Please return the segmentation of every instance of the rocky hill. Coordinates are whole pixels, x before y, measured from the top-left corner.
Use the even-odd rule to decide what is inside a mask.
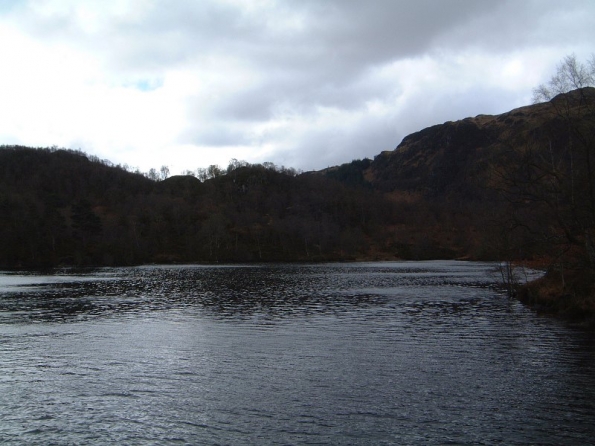
[[[319,261],[323,260],[463,258],[481,259],[554,257],[564,250],[577,251],[577,246],[590,247],[590,217],[595,214],[593,202],[578,197],[592,197],[590,137],[595,119],[589,104],[595,103],[595,89],[583,89],[558,97],[551,102],[524,107],[496,116],[481,115],[424,129],[405,138],[394,151],[380,153],[374,160],[359,160],[319,172],[303,174],[267,163],[259,165],[237,162],[206,180],[183,175],[157,181],[79,152],[56,149],[0,147],[0,263],[1,267],[131,264],[153,262]],[[564,200],[572,202],[572,206],[561,206]]]
[[[514,281],[516,261],[540,262],[549,271],[543,280],[521,290],[522,300],[572,317],[595,316],[595,88],[585,88],[555,97],[552,101],[519,108],[497,116],[483,115],[433,126],[407,136],[395,150],[320,171],[301,174],[269,163],[252,165],[234,160],[226,169],[216,168],[204,175],[165,178],[133,172],[75,150],[0,146],[0,267],[7,268],[187,262],[241,262],[459,258],[506,261],[508,278]]]
[[[550,102],[526,106],[498,115],[482,115],[432,126],[406,136],[394,151],[384,151],[368,162],[357,161],[322,171],[328,175],[335,176],[338,169],[351,172],[351,177],[362,178],[367,184],[380,191],[422,193],[426,198],[435,197],[455,196],[467,199],[484,198],[493,192],[485,187],[493,182],[491,168],[504,164],[511,150],[521,150],[528,145],[546,144],[555,143],[560,151],[570,137],[569,119],[575,124],[593,125],[594,116],[589,104],[595,103],[595,88],[585,88],[555,98]]]
[[[587,87],[557,96],[548,102],[523,107],[495,116],[483,115],[433,126],[407,136],[395,150],[384,152],[366,162],[358,161],[323,171],[325,175],[337,178],[358,178],[360,183],[389,197],[403,209],[409,209],[407,234],[416,234],[416,228],[441,246],[448,246],[473,258],[492,257],[513,263],[520,260],[536,262],[549,270],[544,279],[522,290],[522,300],[535,304],[541,309],[583,319],[587,315],[595,316],[595,89]],[[420,208],[426,218],[416,220],[413,215]],[[426,217],[438,215],[435,225]],[[514,277],[514,267],[506,272]]]

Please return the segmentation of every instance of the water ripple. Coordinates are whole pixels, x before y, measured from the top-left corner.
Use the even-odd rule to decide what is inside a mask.
[[[492,265],[466,262],[373,263],[367,264],[224,266],[156,266],[17,275],[0,282],[0,442],[19,444],[529,444],[589,444],[595,433],[595,346],[592,334],[575,331],[554,320],[541,318],[497,291]]]

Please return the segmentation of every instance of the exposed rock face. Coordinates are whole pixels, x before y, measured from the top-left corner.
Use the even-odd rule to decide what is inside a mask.
[[[377,188],[384,191],[406,190],[420,192],[429,197],[456,194],[462,194],[462,198],[482,198],[486,192],[485,187],[488,183],[490,166],[502,163],[506,152],[530,144],[538,144],[547,141],[564,141],[567,136],[559,111],[561,107],[570,107],[569,112],[580,107],[581,97],[595,99],[595,88],[587,88],[554,98],[551,102],[522,107],[500,115],[483,115],[433,126],[407,136],[394,151],[386,151],[377,156],[364,174],[365,178]],[[593,121],[593,115],[583,114],[580,118]]]

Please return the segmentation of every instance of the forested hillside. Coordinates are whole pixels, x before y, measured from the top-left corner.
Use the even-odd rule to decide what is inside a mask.
[[[81,152],[54,148],[0,147],[0,268],[76,265],[124,265],[148,263],[304,261],[459,258],[506,261],[509,266],[519,261],[538,262],[550,271],[543,282],[522,291],[524,300],[571,313],[595,314],[595,89],[587,87],[555,96],[551,100],[494,116],[481,115],[424,129],[405,138],[395,150],[320,171],[303,173],[268,163],[253,165],[233,159],[226,169],[215,166],[187,175],[167,177],[167,172],[133,172]]]
[[[312,173],[298,174],[290,169],[278,168],[269,163],[264,165],[232,164],[214,177],[201,181],[192,176],[176,176],[161,180],[151,179],[78,152],[58,149],[35,149],[23,147],[2,147],[0,151],[0,237],[2,245],[0,263],[4,267],[135,264],[150,262],[218,262],[373,259],[457,257],[467,255],[474,249],[463,234],[469,226],[455,228],[454,220],[447,235],[439,230],[452,216],[451,210],[438,210],[418,201],[398,200],[374,189],[364,180]],[[355,164],[365,166],[370,162],[363,161]]]
[[[394,151],[384,152],[366,165],[356,162],[328,170],[327,175],[336,176],[343,172],[346,178],[363,178],[369,187],[398,203],[408,203],[409,208],[400,207],[402,217],[409,223],[415,223],[416,209],[425,209],[438,216],[436,228],[430,232],[436,239],[449,240],[449,233],[457,234],[455,246],[462,247],[466,238],[468,243],[463,251],[472,258],[494,258],[507,262],[506,280],[515,281],[514,262],[530,261],[547,269],[548,273],[543,280],[523,289],[521,293],[523,300],[538,304],[541,308],[580,317],[595,312],[595,88],[583,87],[566,93],[541,97],[546,101],[495,116],[484,115],[434,126],[408,136]],[[555,86],[567,87],[563,80],[576,81],[577,66],[574,58],[567,58],[552,82]],[[426,231],[431,229],[425,217],[420,217],[418,221]]]
[[[408,136],[394,151],[381,153],[372,160],[358,160],[318,172],[300,173],[268,163],[253,165],[233,160],[227,168],[216,168],[208,175],[161,177],[136,173],[77,151],[6,146],[0,148],[0,266],[5,268],[68,265],[109,265],[157,262],[231,262],[457,258],[515,260],[550,259],[555,265],[581,265],[590,272],[594,261],[595,175],[593,141],[595,89],[585,88],[555,97],[549,102],[523,107],[498,116],[480,116],[434,126]]]
[[[536,159],[546,159],[558,164],[569,160],[568,144],[577,138],[572,129],[576,126],[592,130],[593,118],[580,104],[593,100],[594,89],[583,89],[546,103],[525,107],[497,116],[481,116],[434,126],[406,137],[394,151],[380,154],[373,160],[358,160],[319,172],[297,173],[292,169],[279,168],[270,163],[255,165],[236,161],[199,179],[190,175],[162,179],[154,175],[145,176],[76,151],[3,146],[0,150],[0,264],[4,267],[68,265],[106,265],[157,262],[232,262],[312,260],[465,258],[480,259],[524,259],[552,255],[546,235],[531,236],[561,220],[545,203],[520,196],[518,172],[532,168]],[[591,161],[574,155],[574,188],[585,187],[575,175]],[[568,226],[558,230],[570,232],[584,244],[585,230]],[[567,117],[561,117],[554,104],[566,104]],[[573,196],[589,196],[589,190],[575,189]],[[526,159],[530,151],[535,160]]]
[[[0,264],[4,267],[134,264],[152,262],[308,260],[346,259],[364,256],[377,251],[386,252],[387,229],[395,218],[396,209],[391,202],[369,190],[349,188],[339,182],[315,175],[300,175],[270,166],[241,164],[216,177],[202,182],[191,176],[175,176],[159,182],[89,157],[82,153],[56,149],[36,149],[21,147],[2,147],[0,151]]]

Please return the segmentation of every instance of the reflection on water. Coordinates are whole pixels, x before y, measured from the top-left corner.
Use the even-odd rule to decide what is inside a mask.
[[[474,300],[475,289],[494,285],[494,273],[485,264],[428,262],[421,264],[405,262],[342,265],[293,265],[214,267],[188,266],[151,266],[119,269],[114,268],[89,271],[87,275],[61,273],[54,275],[0,275],[0,323],[15,323],[36,320],[56,322],[94,318],[144,314],[151,315],[156,311],[177,309],[200,310],[203,314],[218,318],[244,318],[256,315],[274,318],[304,314],[350,311],[356,307],[406,303],[415,309],[418,302],[426,309],[426,298],[431,297],[443,287],[457,290],[455,303],[448,299],[447,307],[454,305],[466,296]],[[444,301],[432,298],[434,305],[445,305]]]
[[[552,319],[540,318],[496,290],[492,265],[463,262],[405,262],[319,265],[193,266],[110,268],[88,271],[62,271],[55,274],[0,274],[0,441],[28,444],[182,443],[186,444],[590,444],[595,433],[595,350],[591,334],[575,331]]]

